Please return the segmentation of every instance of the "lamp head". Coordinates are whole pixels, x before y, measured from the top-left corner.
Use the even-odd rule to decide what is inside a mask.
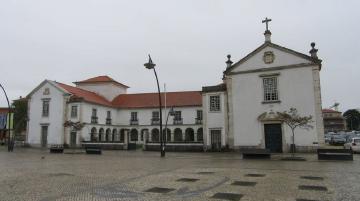
[[[147,64],[146,62],[144,65],[147,69],[152,69],[157,65],[155,64],[154,64],[151,58],[150,54],[147,56],[149,56],[149,60]]]

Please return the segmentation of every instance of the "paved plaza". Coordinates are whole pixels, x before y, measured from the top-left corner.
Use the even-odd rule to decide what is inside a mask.
[[[360,155],[355,155],[354,160],[345,162],[317,161],[316,155],[312,154],[301,155],[307,158],[307,161],[280,161],[282,155],[274,155],[271,160],[242,160],[240,153],[167,153],[166,158],[161,158],[157,152],[130,151],[103,151],[103,155],[88,155],[67,150],[66,154],[51,154],[46,150],[17,148],[13,153],[7,153],[5,147],[0,147],[0,201],[6,201],[69,201],[90,201],[151,200],[282,200],[296,201],[317,200],[360,200]]]

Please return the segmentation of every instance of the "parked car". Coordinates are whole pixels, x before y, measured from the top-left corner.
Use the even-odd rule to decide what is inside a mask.
[[[349,142],[344,144],[344,148],[346,149],[350,149],[355,153],[360,153],[360,137],[355,137]]]
[[[331,136],[331,138],[329,144],[334,145],[344,145],[346,142],[346,138],[343,137],[339,135],[335,135]]]

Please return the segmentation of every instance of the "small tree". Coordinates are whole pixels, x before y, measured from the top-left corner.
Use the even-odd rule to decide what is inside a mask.
[[[313,128],[313,127],[314,126],[310,125],[313,121],[312,120],[312,116],[300,116],[296,108],[290,108],[290,111],[278,112],[277,113],[279,117],[285,124],[289,126],[292,132],[292,149],[291,151],[294,157],[295,149],[295,129],[299,127],[299,128],[308,129],[306,130]]]
[[[359,130],[360,122],[360,112],[358,110],[354,109],[350,109],[345,112],[344,112],[343,116],[346,120],[347,126],[349,131],[350,130]]]
[[[21,98],[19,99],[14,101],[12,105],[14,109],[13,108],[14,116],[14,127],[15,135],[19,134],[26,130],[27,124],[28,115],[27,112],[27,99],[23,98]]]

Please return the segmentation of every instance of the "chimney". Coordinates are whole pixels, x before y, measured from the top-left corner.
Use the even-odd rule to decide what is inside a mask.
[[[227,56],[228,60],[225,62],[227,66],[227,68],[231,67],[231,66],[233,62],[230,60],[231,56],[229,53]]]
[[[312,42],[311,45],[312,48],[309,52],[312,58],[317,59],[318,59],[317,53],[318,49],[315,48],[315,42]]]

